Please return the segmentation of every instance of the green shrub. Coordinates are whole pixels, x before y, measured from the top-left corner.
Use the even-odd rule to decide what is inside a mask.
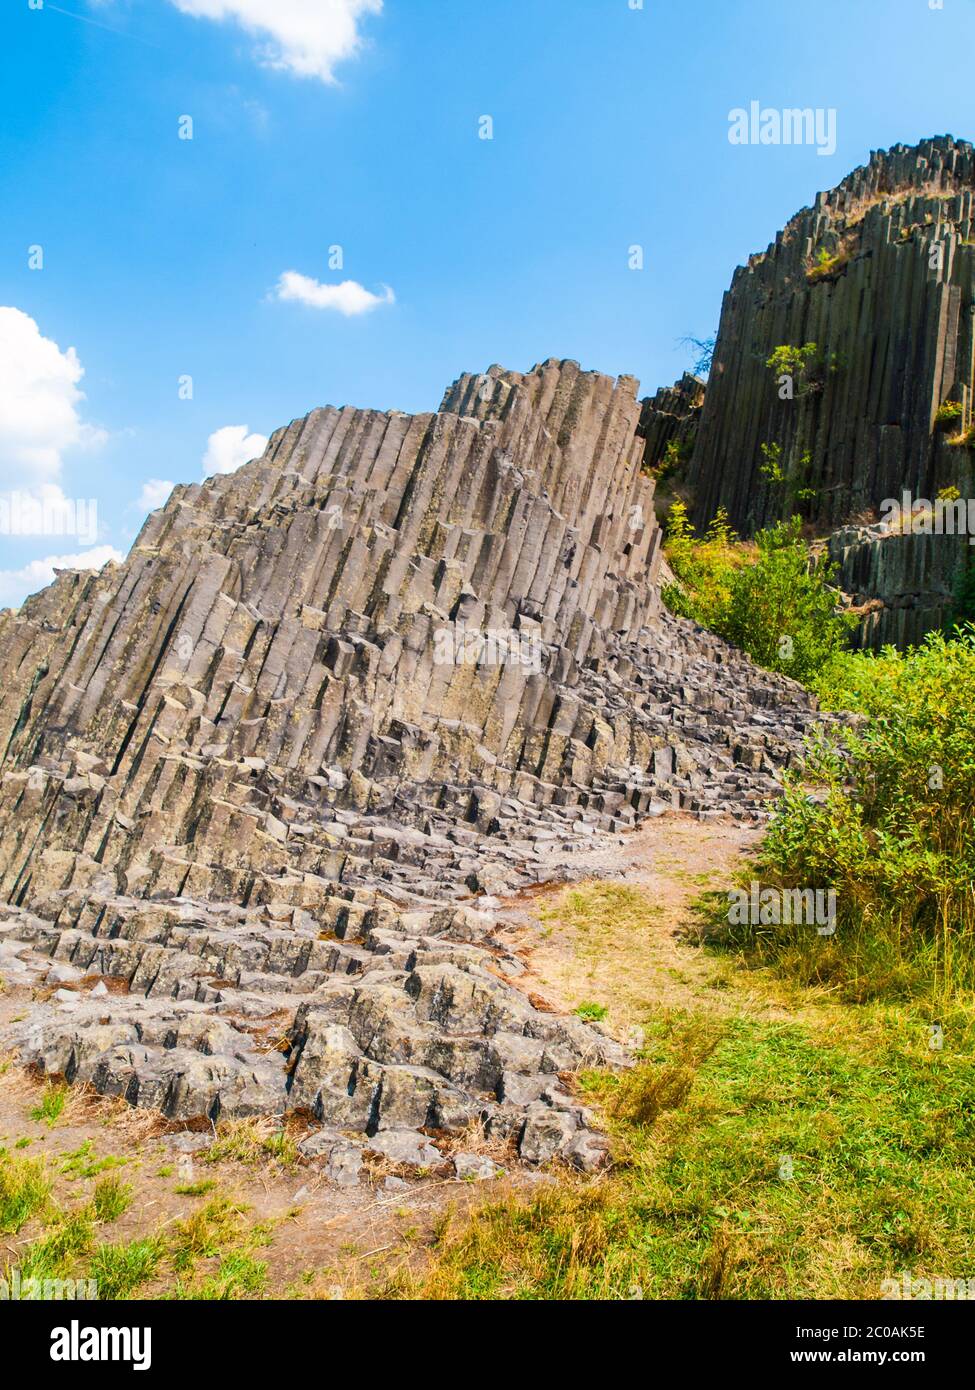
[[[839,651],[810,679],[809,686],[818,697],[822,709],[833,711],[853,711],[871,716],[883,713],[890,700],[890,684],[899,677],[905,656],[892,646],[887,646],[879,653],[859,651]]]
[[[737,571],[730,582],[730,598],[717,629],[725,638],[750,654],[760,665],[806,682],[842,649],[855,618],[836,612],[836,594],[829,584],[833,571],[825,556],[812,560],[801,536],[801,521],[796,517],[759,532],[756,538],[758,553],[755,563]]]
[[[736,570],[749,562],[754,548],[742,544],[730,527],[724,509],[719,510],[703,538],[697,538],[688,517],[685,504],[679,500],[674,502],[668,515],[666,557],[677,583],[663,586],[662,595],[667,606],[680,616],[688,617],[706,627],[714,628],[729,600],[731,580]]]
[[[829,969],[848,981],[870,973],[903,982],[910,978],[939,995],[952,995],[975,984],[975,701],[975,628],[965,628],[952,641],[939,633],[928,634],[924,644],[901,658],[889,650],[877,658],[848,658],[832,664],[833,693],[839,692],[845,671],[855,702],[870,716],[861,727],[823,733],[810,748],[801,774],[790,777],[762,847],[759,864],[764,880],[788,887],[812,886],[837,891],[837,937],[824,948],[803,928],[809,948],[830,953]],[[772,949],[794,944],[783,931]]]
[[[807,270],[807,281],[812,284],[832,278],[845,268],[849,261],[849,252],[842,248],[833,255],[824,247],[819,247],[813,259],[813,263]]]
[[[682,471],[693,453],[694,443],[693,437],[687,437],[682,440],[672,439],[666,445],[660,464],[655,468],[650,468],[646,470],[661,483]]]
[[[843,647],[854,618],[836,612],[836,596],[829,583],[833,573],[824,556],[813,561],[801,536],[801,520],[797,517],[759,532],[751,548],[737,543],[723,513],[718,514],[702,541],[696,540],[681,503],[672,508],[666,554],[678,584],[663,587],[663,599],[674,612],[703,624],[745,651],[764,667],[808,683]]]
[[[777,443],[771,445],[763,444],[761,448],[763,461],[759,466],[759,473],[779,494],[783,511],[787,516],[797,510],[801,513],[808,511],[809,505],[817,500],[818,491],[807,483],[812,470],[812,454],[806,450],[796,464],[788,468],[783,464],[781,446]]]

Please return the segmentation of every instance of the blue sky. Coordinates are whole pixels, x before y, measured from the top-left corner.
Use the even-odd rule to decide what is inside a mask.
[[[975,139],[972,82],[975,0],[819,0],[814,7],[732,0],[560,0],[65,0],[63,5],[5,0],[0,38],[0,493],[97,500],[99,530],[74,537],[0,534],[0,603],[17,603],[49,577],[51,556],[126,552],[145,514],[172,482],[200,480],[204,465],[231,468],[272,429],[321,404],[432,410],[455,375],[497,362],[522,371],[549,356],[577,358],[587,368],[638,375],[645,394],[675,379],[691,361],[680,337],[711,334],[735,266],[768,243],[787,218],[881,147],[943,133]],[[823,157],[814,146],[740,146],[729,144],[729,111],[758,100],[765,107],[836,108],[836,153]],[[644,269],[629,268],[631,246],[643,246]],[[479,139],[480,117],[493,118],[493,140]],[[180,399],[179,379],[192,376],[192,399]],[[342,247],[342,268],[328,263],[333,246]],[[193,139],[178,138],[189,115]]]

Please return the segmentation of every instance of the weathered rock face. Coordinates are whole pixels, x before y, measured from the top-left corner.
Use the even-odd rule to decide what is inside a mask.
[[[686,373],[672,387],[660,388],[653,397],[647,397],[642,402],[638,433],[645,441],[643,462],[644,468],[655,472],[666,466],[678,467],[687,462],[692,454],[705,393],[705,381],[694,375]]]
[[[920,643],[927,632],[943,628],[951,617],[958,585],[969,563],[969,543],[966,535],[896,533],[889,531],[883,522],[866,527],[843,527],[830,534],[825,544],[828,555],[835,566],[835,583],[862,618],[852,634],[852,645],[857,648],[878,649],[888,644],[903,649]]]
[[[496,937],[490,894],[570,872],[573,849],[665,806],[755,818],[814,715],[800,687],[763,672],[717,639],[660,611],[655,582],[660,547],[649,480],[641,474],[636,385],[550,361],[524,376],[500,370],[459,379],[435,415],[320,409],[273,435],[265,455],[233,474],[178,489],[148,520],[125,563],[93,574],[65,573],[16,613],[0,614],[0,897],[10,905],[0,927],[0,971],[10,979],[71,986],[39,1002],[12,1035],[26,1059],[182,1118],[301,1108],[325,1126],[317,1144],[341,1174],[355,1169],[348,1132],[412,1152],[419,1142],[401,1132],[486,1125],[538,1160],[560,1151],[585,1166],[599,1156],[585,1116],[556,1083],[559,1071],[624,1056],[597,1028],[537,1011],[513,982],[523,968]]]
[[[972,496],[973,449],[948,442],[971,428],[975,361],[975,152],[970,144],[944,137],[873,154],[869,162],[796,216],[766,251],[738,270],[724,302],[713,365],[687,479],[695,493],[694,518],[704,525],[722,505],[736,528],[747,534],[789,510],[783,486],[761,476],[762,446],[779,447],[788,488],[811,490],[806,513],[821,530],[845,523],[909,489],[915,496],[933,499],[940,488],[951,485]],[[778,347],[818,348],[794,379],[794,399],[780,398],[788,389],[766,363]],[[948,432],[936,418],[946,401],[959,406]]]

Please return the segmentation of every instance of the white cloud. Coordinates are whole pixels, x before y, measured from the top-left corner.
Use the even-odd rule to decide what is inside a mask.
[[[55,577],[54,569],[99,569],[110,561],[121,562],[124,558],[121,552],[109,545],[102,545],[75,554],[55,555],[32,561],[19,570],[0,570],[0,607],[18,606],[24,599],[52,582]]]
[[[73,346],[63,352],[53,340],[43,337],[34,319],[16,307],[0,306],[0,482],[28,483],[55,479],[60,472],[63,452],[73,446],[91,446],[103,442],[105,434],[82,421],[77,409],[85,397],[77,385],[85,373]]]
[[[163,506],[166,502],[175,485],[171,480],[149,479],[143,486],[142,491],[135,505],[140,510],[147,512],[155,510]]]
[[[244,464],[263,455],[268,443],[268,438],[258,433],[248,434],[248,425],[231,425],[220,428],[209,436],[206,452],[203,459],[203,476],[207,477],[217,474],[233,473]]]
[[[391,304],[395,302],[394,292],[384,285],[382,295],[373,294],[355,281],[347,280],[336,285],[328,285],[294,271],[286,271],[281,276],[276,287],[276,297],[283,301],[296,301],[317,309],[332,309],[346,316],[353,316],[368,312],[383,304]]]
[[[335,81],[334,70],[337,64],[355,56],[363,46],[359,26],[361,19],[382,13],[383,0],[170,0],[182,13],[197,18],[236,22],[258,39],[257,56],[266,66],[331,83]]]

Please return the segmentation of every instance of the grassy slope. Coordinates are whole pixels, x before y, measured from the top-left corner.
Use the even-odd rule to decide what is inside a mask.
[[[846,1003],[838,986],[802,987],[749,960],[673,937],[700,889],[725,880],[736,849],[712,828],[671,824],[648,831],[648,845],[663,839],[650,873],[574,886],[538,902],[533,984],[547,984],[563,1006],[592,998],[608,1008],[607,1026],[623,1035],[644,1029],[640,1065],[623,1077],[587,1073],[576,1080],[585,1102],[600,1110],[614,1138],[616,1165],[595,1179],[557,1169],[528,1195],[504,1186],[491,1200],[468,1187],[464,1207],[434,1229],[405,1202],[362,1238],[362,1251],[385,1253],[342,1273],[343,1297],[473,1299],[877,1297],[884,1278],[969,1278],[975,1207],[975,1071],[971,1058],[973,1017],[958,1005],[943,1017],[944,1048],[929,1050],[930,1011],[919,1001]],[[89,1103],[57,1086],[22,1082],[19,1107],[26,1139],[10,1128],[0,1158],[0,1273],[47,1278],[98,1278],[102,1297],[313,1297],[336,1256],[314,1236],[322,1216],[304,1221],[313,1245],[295,1253],[303,1226],[286,1199],[270,1213],[251,1210],[241,1192],[250,1171],[286,1194],[300,1184],[288,1135],[248,1123],[224,1129],[208,1161],[197,1161],[193,1186],[157,1148],[125,1143],[109,1110],[89,1139],[40,1156]],[[116,1136],[107,1157],[99,1134]]]
[[[975,1223],[975,1071],[971,1058],[971,1018],[955,1011],[940,1052],[928,1049],[930,1017],[922,1004],[841,1004],[825,990],[793,988],[738,959],[690,946],[694,998],[676,1010],[647,993],[643,1059],[631,1077],[583,1076],[579,1085],[601,1109],[616,1140],[614,1171],[594,1179],[565,1174],[531,1200],[507,1199],[444,1225],[420,1273],[375,1284],[372,1295],[449,1299],[734,1298],[853,1298],[881,1296],[881,1281],[909,1269],[915,1277],[968,1277],[972,1271],[971,1232]],[[637,902],[632,886],[596,884],[566,891],[561,902],[588,952],[607,913],[607,894],[614,896],[612,942],[621,978],[629,974],[621,917],[629,914],[641,956],[651,895]]]

